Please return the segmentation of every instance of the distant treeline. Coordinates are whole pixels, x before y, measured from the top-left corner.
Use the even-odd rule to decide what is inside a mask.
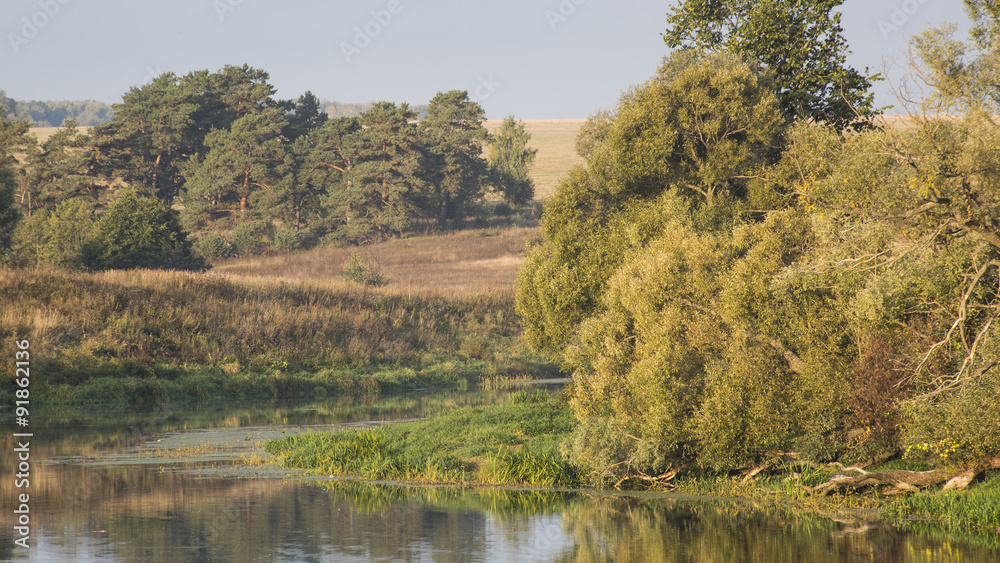
[[[485,195],[503,197],[508,206],[528,204],[534,195],[527,168],[535,156],[522,125],[509,117],[493,135],[486,131],[484,109],[464,91],[439,92],[423,110],[424,118],[406,103],[334,105],[335,112],[360,114],[329,118],[321,101],[308,91],[295,100],[277,99],[267,71],[232,64],[218,71],[195,71],[181,77],[168,72],[125,93],[108,120],[85,131],[71,118],[41,144],[31,132],[32,121],[0,117],[0,263],[24,266],[46,265],[87,269],[150,267],[205,267],[192,253],[190,233],[202,255],[210,258],[287,251],[304,244],[350,244],[378,241],[414,230],[445,229],[485,216]]]
[[[92,126],[109,121],[113,115],[112,105],[94,100],[72,101],[67,100],[59,101],[20,101],[9,98],[4,91],[0,90],[0,105],[6,118],[13,121],[29,121],[36,127],[59,127],[68,119],[74,119],[78,126]]]
[[[77,126],[86,127],[98,125],[111,120],[114,114],[112,105],[95,100],[29,101],[20,101],[8,97],[5,91],[0,90],[0,106],[6,118],[12,121],[29,121],[35,127],[60,127],[68,118],[76,121]],[[346,103],[324,100],[319,101],[320,108],[331,118],[346,117],[357,117],[374,106],[374,102],[360,103]],[[427,115],[427,104],[412,106],[411,109],[417,113],[417,118],[421,119]]]

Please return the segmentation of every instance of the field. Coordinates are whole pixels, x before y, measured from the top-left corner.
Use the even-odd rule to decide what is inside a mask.
[[[527,245],[541,236],[538,228],[514,228],[503,229],[469,230],[438,235],[403,238],[365,247],[319,248],[305,253],[233,259],[216,262],[211,273],[224,275],[235,281],[252,284],[258,279],[267,278],[294,281],[316,281],[338,279],[351,254],[356,252],[366,263],[379,269],[387,279],[387,290],[414,295],[441,295],[510,294]]]
[[[35,135],[40,144],[45,142],[53,135],[61,129],[61,127],[35,127],[31,129],[31,133]],[[91,127],[78,127],[78,130],[83,134],[89,133]]]
[[[9,356],[14,339],[29,339],[34,348],[47,350],[43,396],[53,403],[106,404],[147,409],[151,404],[211,401],[226,398],[265,400],[393,391],[431,385],[461,385],[484,378],[552,378],[555,367],[526,348],[520,337],[520,324],[513,305],[514,281],[527,245],[538,236],[538,228],[509,227],[400,239],[366,248],[323,248],[297,254],[227,260],[206,274],[142,270],[87,273],[56,270],[0,270],[0,337]],[[341,272],[353,251],[381,270],[389,282],[380,288],[343,280]],[[0,399],[13,397],[9,378],[0,388]]]
[[[535,199],[544,199],[553,194],[559,179],[574,165],[582,164],[583,160],[575,152],[575,141],[578,130],[585,120],[581,119],[542,119],[540,120],[524,120],[525,129],[532,136],[528,146],[538,149],[537,158],[529,173],[535,184]],[[500,126],[502,120],[488,120],[485,127],[492,132]]]

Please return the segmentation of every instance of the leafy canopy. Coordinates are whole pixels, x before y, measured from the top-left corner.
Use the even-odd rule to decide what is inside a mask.
[[[770,73],[784,115],[789,119],[800,118],[829,124],[838,130],[862,125],[875,113],[871,83],[878,76],[866,76],[846,64],[849,50],[840,25],[840,14],[834,11],[844,0],[804,0],[793,2],[778,0],[684,0],[668,12],[668,26],[662,37],[670,48],[691,47],[708,50],[727,50],[751,64],[758,65]]]

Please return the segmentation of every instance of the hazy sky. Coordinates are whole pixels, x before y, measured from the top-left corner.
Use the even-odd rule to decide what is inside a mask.
[[[613,106],[622,90],[651,76],[667,50],[661,38],[669,2],[592,0],[363,0],[351,1],[181,0],[161,1],[109,0],[0,0],[0,27],[5,41],[0,47],[0,90],[19,100],[94,99],[116,103],[127,90],[166,70],[181,74],[197,69],[217,70],[226,64],[247,64],[268,71],[280,98],[295,98],[308,89],[322,99],[346,102],[385,100],[425,104],[438,90],[467,89],[493,119],[511,114],[524,119],[584,117],[596,109]],[[849,63],[878,72],[886,59],[904,62],[905,40],[913,33],[948,20],[969,27],[960,0],[849,0],[842,6],[844,31],[853,52]],[[893,103],[887,84],[875,87],[880,105]]]

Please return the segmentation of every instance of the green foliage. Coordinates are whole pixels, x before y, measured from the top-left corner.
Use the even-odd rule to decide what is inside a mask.
[[[252,256],[264,254],[270,251],[272,246],[272,240],[273,226],[263,222],[255,221],[239,223],[233,230],[231,237],[232,248],[238,256]]]
[[[715,315],[706,310],[719,290],[721,275],[733,258],[724,239],[712,234],[698,234],[682,223],[666,224],[660,237],[623,264],[609,281],[600,313],[582,323],[578,332],[579,344],[567,348],[567,360],[574,369],[574,408],[580,417],[608,416],[615,419],[618,427],[636,438],[636,448],[655,448],[646,456],[655,469],[662,471],[670,461],[683,461],[694,451],[695,435],[694,421],[689,414],[697,409],[705,383],[704,372],[706,364],[724,341],[725,335]]]
[[[0,163],[0,263],[6,262],[20,214],[15,203],[15,184],[13,171]]]
[[[0,118],[29,121],[33,127],[58,127],[71,119],[83,127],[98,125],[111,119],[113,112],[111,105],[95,100],[67,101],[18,101],[7,97],[4,91],[0,89]]]
[[[236,249],[223,237],[217,233],[213,232],[207,232],[198,237],[194,246],[202,256],[212,259],[226,258],[236,255]]]
[[[93,230],[96,222],[93,205],[84,199],[70,199],[59,204],[53,213],[37,212],[27,221],[19,231],[16,264],[37,266],[47,265],[73,269],[84,269],[85,254],[91,243]]]
[[[470,99],[467,91],[453,90],[436,94],[429,103],[427,116],[419,124],[421,139],[428,157],[428,183],[421,196],[421,208],[432,217],[436,215],[441,226],[447,226],[449,220],[462,219],[474,201],[482,195],[489,168],[487,161],[481,157],[484,142],[489,140],[489,134],[484,125],[485,111],[478,103]],[[510,144],[511,159],[501,167],[504,172],[514,172],[517,158],[527,158],[523,150],[517,155],[518,144]],[[511,181],[517,182],[518,178],[512,176]],[[524,191],[523,184],[518,191]]]
[[[494,189],[502,194],[506,202],[516,205],[525,204],[534,197],[534,188],[532,180],[528,176],[528,169],[535,159],[538,150],[526,146],[531,137],[524,129],[523,122],[516,121],[513,116],[508,116],[490,139],[489,172]]]
[[[806,386],[788,367],[784,360],[773,348],[753,345],[752,341],[736,338],[707,369],[705,397],[699,411],[697,434],[700,442],[700,459],[721,469],[748,465],[757,460],[762,452],[788,450],[794,437],[802,435],[803,429],[809,425],[810,405],[796,392]]]
[[[180,194],[183,183],[183,166],[186,159],[201,151],[200,144],[207,129],[199,112],[203,108],[205,92],[199,92],[191,83],[191,76],[180,78],[171,73],[164,73],[143,86],[131,88],[122,98],[122,102],[114,105],[114,116],[111,121],[94,129],[95,144],[107,158],[100,168],[103,175],[109,179],[120,178],[137,189],[159,197],[169,205]]]
[[[267,109],[257,113],[250,113],[235,120],[229,129],[216,129],[204,137],[208,151],[203,159],[196,156],[191,159],[185,172],[185,204],[184,215],[186,223],[200,226],[220,217],[237,216],[243,220],[249,219],[257,200],[277,179],[277,166],[284,161],[284,149],[280,134],[285,123],[279,109]]]
[[[335,220],[333,234],[340,240],[354,243],[378,241],[405,231],[419,212],[419,195],[426,184],[426,172],[417,126],[410,121],[416,116],[405,103],[398,107],[393,102],[379,102],[357,120],[348,118],[331,121],[328,126],[318,130],[318,148],[322,151],[310,165],[314,171],[334,175],[331,169],[337,173],[323,203]]]
[[[382,273],[377,261],[372,255],[368,254],[364,257],[356,252],[352,252],[341,274],[344,279],[357,283],[379,287],[388,284],[387,280]]]
[[[92,204],[99,203],[106,188],[98,183],[92,172],[99,157],[93,147],[91,138],[80,134],[74,121],[68,120],[58,132],[53,135],[37,150],[28,149],[26,160],[26,171],[24,179],[24,196],[31,204],[23,206],[26,214],[36,208],[46,208],[51,211],[60,203],[73,198],[85,198]]]
[[[518,311],[525,319],[526,336],[538,347],[561,352],[577,325],[595,312],[609,281],[630,249],[642,248],[658,235],[669,217],[686,217],[700,228],[730,227],[739,208],[740,180],[733,178],[760,164],[781,124],[774,97],[765,90],[751,71],[728,56],[714,55],[700,59],[685,51],[665,63],[656,78],[625,97],[615,112],[615,118],[600,148],[593,151],[587,168],[574,168],[561,180],[555,195],[547,202],[542,222],[546,241],[531,251],[518,277]]]
[[[993,371],[955,392],[934,401],[908,403],[905,412],[907,422],[904,433],[907,457],[913,459],[927,459],[934,464],[974,464],[988,462],[1000,457],[1000,423],[996,415],[996,406],[1000,396],[1000,376]]]
[[[273,248],[276,252],[285,253],[298,249],[300,246],[300,240],[298,232],[293,228],[289,226],[283,226],[275,229],[273,239]]]
[[[764,163],[775,142],[782,123],[776,100],[765,81],[735,57],[723,53],[700,56],[690,51],[681,51],[668,58],[660,68],[656,77],[623,97],[600,151],[593,154],[591,168],[608,176],[610,189],[616,192],[654,195],[668,186],[686,190],[703,197],[706,205],[711,206],[717,194],[740,194],[744,189],[739,178]]]
[[[96,270],[145,268],[160,269],[205,270],[207,266],[202,258],[192,253],[191,245],[176,219],[158,200],[139,196],[132,190],[125,190],[111,205],[94,226],[93,234],[86,243],[82,253],[84,266]]]
[[[283,135],[292,142],[322,126],[328,119],[327,114],[321,110],[320,102],[311,91],[307,91],[294,102],[288,101],[287,105],[291,112],[287,119],[287,125]]]
[[[612,111],[608,109],[601,109],[587,117],[586,121],[581,125],[576,138],[575,145],[575,149],[578,155],[586,160],[590,158],[591,154],[606,141],[612,125],[614,118]]]
[[[709,50],[726,50],[752,64],[757,64],[773,78],[773,89],[779,98],[782,112],[789,119],[811,120],[830,125],[838,131],[848,127],[862,126],[874,113],[871,83],[877,76],[867,77],[845,63],[849,53],[840,23],[841,14],[836,10],[843,0],[807,0],[798,2],[733,0],[718,2],[703,0],[685,0],[668,12],[668,27],[663,36],[668,47],[692,47]]]
[[[442,482],[469,482],[514,485],[568,486],[578,483],[574,469],[563,460],[555,446],[576,425],[567,404],[548,398],[542,390],[529,401],[510,401],[505,405],[455,409],[419,422],[397,424],[378,429],[311,434],[272,441],[266,445],[267,451],[280,457],[283,467],[308,469],[320,474],[350,475],[368,479],[397,479]]]
[[[651,448],[649,443],[639,444],[636,438],[630,435],[613,420],[605,417],[579,418],[579,423],[572,434],[563,444],[564,453],[569,461],[580,469],[581,473],[589,475],[592,483],[597,486],[609,486],[625,476],[639,472],[655,474],[654,466],[662,467],[664,460],[657,459]]]
[[[792,449],[816,461],[864,462],[898,454],[903,445],[937,463],[985,463],[999,454],[990,405],[997,401],[993,370],[1000,357],[995,325],[1000,319],[1000,255],[997,150],[1000,143],[985,85],[949,73],[951,68],[975,74],[950,56],[963,51],[944,36],[925,36],[920,47],[937,72],[926,75],[948,87],[931,102],[935,109],[965,107],[975,110],[957,119],[917,118],[908,127],[841,133],[852,121],[813,116],[832,125],[796,123],[787,132],[779,159],[775,147],[784,127],[768,82],[729,55],[679,51],[666,61],[656,78],[624,95],[606,132],[585,140],[589,162],[567,174],[544,210],[544,240],[532,249],[519,274],[518,305],[528,340],[557,355],[574,373],[572,405],[581,424],[566,450],[571,459],[604,481],[654,474],[694,461],[723,471],[758,463],[772,452]],[[808,16],[818,5],[810,4],[795,14]],[[947,88],[966,88],[961,96]]]

